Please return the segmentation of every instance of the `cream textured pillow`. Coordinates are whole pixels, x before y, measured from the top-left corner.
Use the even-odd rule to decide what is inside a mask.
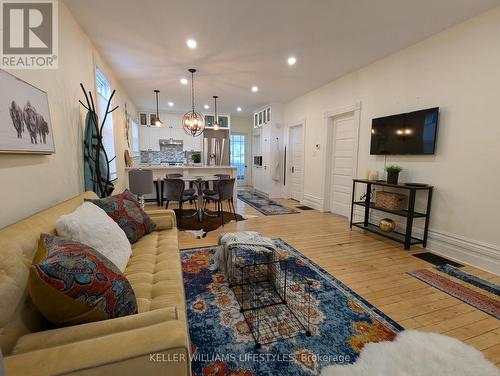
[[[85,244],[93,248],[111,261],[122,272],[124,271],[131,254],[131,246],[124,232],[102,209],[90,202],[85,202],[73,212],[69,214],[61,216],[56,223],[56,230],[59,236],[68,239]]]

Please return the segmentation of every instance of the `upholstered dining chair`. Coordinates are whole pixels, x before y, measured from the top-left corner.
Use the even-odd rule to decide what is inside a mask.
[[[178,179],[183,177],[183,174],[179,173],[169,173],[171,174],[166,174],[166,179]],[[193,188],[193,184],[191,181],[189,184],[189,189],[185,189],[184,193],[189,194],[193,195],[196,194],[196,190],[197,189]],[[192,204],[192,201],[189,202]]]
[[[226,174],[214,174],[213,176],[217,177],[220,179],[213,182],[213,189],[204,189],[203,192],[206,195],[213,195],[217,193],[217,188],[216,188],[218,181],[225,179],[230,179],[231,177],[230,175]]]
[[[216,187],[216,192],[210,195],[204,194],[205,204],[209,201],[217,202],[218,214],[221,218],[221,223],[224,227],[224,219],[223,202],[226,201],[228,202],[229,208],[233,213],[236,221],[238,220],[235,209],[233,197],[234,191],[235,178],[231,178],[227,179],[222,179],[217,181]]]
[[[197,210],[196,203],[197,196],[194,192],[192,193],[185,189],[185,182],[180,179],[169,179],[165,179],[164,186],[166,204],[165,208],[168,209],[169,203],[171,201],[177,201],[179,204],[180,215],[179,222],[180,226],[183,215],[183,203],[187,201],[195,202],[195,207]]]

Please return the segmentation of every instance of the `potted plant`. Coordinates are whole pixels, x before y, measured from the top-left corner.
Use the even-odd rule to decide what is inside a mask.
[[[390,165],[392,166],[387,166],[385,169],[387,173],[387,183],[392,184],[398,184],[398,180],[399,174],[402,170],[402,167],[401,167],[397,165]]]
[[[191,158],[193,163],[197,164],[201,163],[201,154],[197,153],[193,154],[192,153]]]

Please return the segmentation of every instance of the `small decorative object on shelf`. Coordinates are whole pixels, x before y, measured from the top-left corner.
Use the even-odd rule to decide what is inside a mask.
[[[369,172],[369,176],[368,179],[374,181],[378,180],[379,179],[379,175],[378,171],[374,170],[370,170]]]
[[[379,223],[379,227],[382,231],[387,232],[393,232],[395,229],[395,223],[392,219],[386,218],[382,218]]]
[[[387,166],[385,169],[387,173],[387,183],[390,184],[394,184],[394,185],[398,184],[398,180],[399,174],[402,170],[402,167],[401,167],[397,165],[390,165],[392,166]]]

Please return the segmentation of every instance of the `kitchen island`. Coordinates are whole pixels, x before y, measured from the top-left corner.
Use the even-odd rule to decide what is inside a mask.
[[[174,173],[179,173],[185,176],[204,176],[218,174],[226,174],[236,179],[237,175],[237,167],[230,166],[198,165],[189,166],[185,165],[152,164],[138,164],[132,167],[127,167],[126,171],[137,169],[152,170],[155,181],[155,186],[158,190],[158,194],[154,193],[150,195],[146,195],[146,201],[156,201],[158,205],[160,205],[159,194],[161,190],[160,185],[161,180],[165,178],[167,174]],[[237,186],[235,182],[233,197],[235,202],[237,198]],[[128,179],[128,172],[125,177]],[[127,185],[128,187],[128,180]]]

